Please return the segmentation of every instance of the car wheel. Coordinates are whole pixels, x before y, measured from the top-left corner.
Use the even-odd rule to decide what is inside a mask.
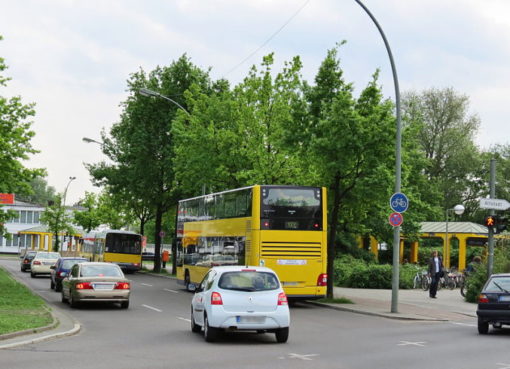
[[[276,338],[276,341],[279,343],[283,343],[287,342],[289,334],[289,328],[287,327],[285,328],[283,328],[276,330],[275,334]]]
[[[58,282],[56,282],[55,285],[55,291],[58,292],[62,291],[62,284]]]
[[[61,294],[61,302],[65,303],[67,302],[67,298],[65,296],[63,292]]]
[[[204,337],[207,342],[213,342],[217,339],[218,333],[218,329],[213,327],[210,327],[209,325],[207,316],[205,316],[204,319]]]
[[[71,292],[70,290],[69,300],[69,304],[71,308],[77,308],[79,304],[78,303],[73,297]]]
[[[489,330],[489,323],[484,321],[483,320],[479,318],[478,321],[478,330],[479,334],[488,334]]]
[[[193,308],[191,310],[191,331],[195,333],[197,333],[201,332],[201,326],[197,325],[194,319]]]
[[[128,309],[129,307],[129,300],[127,301],[123,301],[120,303],[120,307],[123,309]]]
[[[30,276],[31,274],[31,278],[35,278],[36,276],[36,274],[32,272],[31,272]]]
[[[55,282],[54,284],[53,280],[50,279],[50,289],[53,289],[51,290],[55,289]]]

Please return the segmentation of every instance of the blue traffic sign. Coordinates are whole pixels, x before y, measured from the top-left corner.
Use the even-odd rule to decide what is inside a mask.
[[[402,193],[396,193],[391,196],[390,201],[390,205],[391,209],[398,213],[402,213],[406,211],[408,209],[409,203],[408,198]]]
[[[403,222],[403,215],[399,213],[395,212],[396,213],[391,213],[389,217],[389,223],[394,227],[400,226]]]

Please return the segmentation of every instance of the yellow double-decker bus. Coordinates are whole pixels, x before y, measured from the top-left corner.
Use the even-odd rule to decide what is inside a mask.
[[[142,253],[142,239],[141,235],[130,231],[112,230],[104,230],[106,231],[93,232],[86,234],[83,238],[83,243],[81,247],[80,256],[84,257],[92,261],[100,261],[118,264],[124,271],[129,273],[137,271],[141,269]]]
[[[289,299],[314,299],[326,296],[327,276],[327,219],[326,188],[316,187],[264,185],[255,185],[248,187],[206,195],[179,201],[176,231],[177,247],[177,276],[189,290],[191,284],[199,283],[210,267],[222,265],[257,265],[269,267],[277,272]]]

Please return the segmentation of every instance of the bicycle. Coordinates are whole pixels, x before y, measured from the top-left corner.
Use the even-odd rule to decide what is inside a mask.
[[[417,271],[417,272],[413,280],[413,287],[414,289],[418,288],[422,288],[423,279],[426,278],[427,272],[423,270],[421,271]]]

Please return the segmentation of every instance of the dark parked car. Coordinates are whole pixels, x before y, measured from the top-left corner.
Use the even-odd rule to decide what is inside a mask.
[[[489,279],[484,286],[479,296],[477,312],[478,320],[478,330],[480,334],[487,334],[489,331],[489,323],[495,328],[500,328],[504,325],[510,325],[510,274],[494,274]]]
[[[60,292],[62,289],[62,281],[68,274],[73,265],[80,263],[87,262],[88,260],[84,258],[78,257],[63,257],[57,260],[55,265],[51,267],[51,273],[50,288],[55,290],[56,292]]]
[[[37,252],[38,251],[26,251],[24,255],[20,256],[20,268],[22,272],[26,272],[26,271],[31,269],[31,263],[33,259]]]
[[[155,256],[154,252],[142,252],[142,260],[145,261],[153,261]]]

